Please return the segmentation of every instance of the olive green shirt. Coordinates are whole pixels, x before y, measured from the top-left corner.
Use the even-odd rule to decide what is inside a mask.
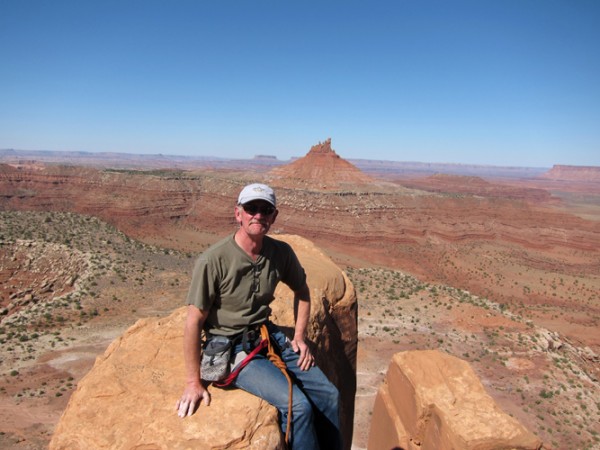
[[[235,241],[231,235],[212,246],[201,255],[196,262],[187,299],[187,303],[209,312],[204,328],[209,333],[221,335],[235,335],[248,326],[262,323],[267,320],[271,312],[269,305],[274,299],[274,293],[277,285],[281,280],[294,291],[301,289],[306,281],[306,275],[291,246],[284,242],[265,236],[260,254],[254,262]]]

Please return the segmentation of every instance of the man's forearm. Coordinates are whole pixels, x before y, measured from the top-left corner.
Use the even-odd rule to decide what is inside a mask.
[[[303,288],[295,292],[294,303],[295,326],[294,339],[304,340],[306,336],[306,331],[310,317],[310,292],[308,286],[305,284]]]
[[[184,329],[184,338],[183,347],[186,376],[184,392],[176,404],[176,409],[180,417],[184,417],[192,415],[201,401],[208,406],[210,403],[210,394],[204,387],[201,382],[200,363],[200,334],[205,320],[208,314],[194,306],[190,305],[188,311]]]
[[[185,323],[183,348],[186,374],[186,383],[194,383],[199,382],[201,374],[200,373],[200,335],[202,326],[204,322],[204,314],[198,310],[198,314],[193,310],[187,314],[188,316]],[[194,308],[196,307],[190,306],[187,308]]]

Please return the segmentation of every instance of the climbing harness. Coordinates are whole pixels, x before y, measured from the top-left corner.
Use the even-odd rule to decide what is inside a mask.
[[[260,328],[261,341],[227,377],[221,381],[217,381],[212,384],[221,388],[230,386],[235,380],[242,369],[260,352],[266,348],[268,358],[282,373],[286,378],[288,382],[288,402],[287,423],[285,437],[286,446],[289,446],[289,435],[291,427],[293,399],[293,384],[290,376],[287,371],[285,363],[275,350],[266,324],[262,324]],[[244,336],[243,347],[246,347],[247,333],[244,331]]]

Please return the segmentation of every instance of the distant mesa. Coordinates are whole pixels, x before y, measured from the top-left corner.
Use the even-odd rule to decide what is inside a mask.
[[[600,182],[600,167],[596,166],[582,166],[560,165],[554,165],[554,167],[540,177],[555,180],[573,181],[592,182]]]
[[[330,138],[313,146],[305,156],[296,160],[289,164],[274,168],[269,172],[273,176],[284,179],[288,182],[299,187],[308,187],[320,189],[335,189],[344,184],[358,185],[372,183],[373,179],[349,162],[339,156],[331,147],[331,138]]]
[[[440,193],[451,193],[465,195],[471,195],[487,197],[505,198],[526,200],[538,203],[554,201],[551,193],[543,189],[513,186],[496,183],[491,183],[479,177],[442,174],[436,174],[431,176],[419,178],[412,178],[399,182],[405,187]]]

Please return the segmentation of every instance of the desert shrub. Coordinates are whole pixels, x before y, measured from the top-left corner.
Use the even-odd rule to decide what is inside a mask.
[[[539,396],[546,399],[551,398],[555,395],[554,394],[552,391],[547,391],[546,389],[542,389],[539,394]]]

